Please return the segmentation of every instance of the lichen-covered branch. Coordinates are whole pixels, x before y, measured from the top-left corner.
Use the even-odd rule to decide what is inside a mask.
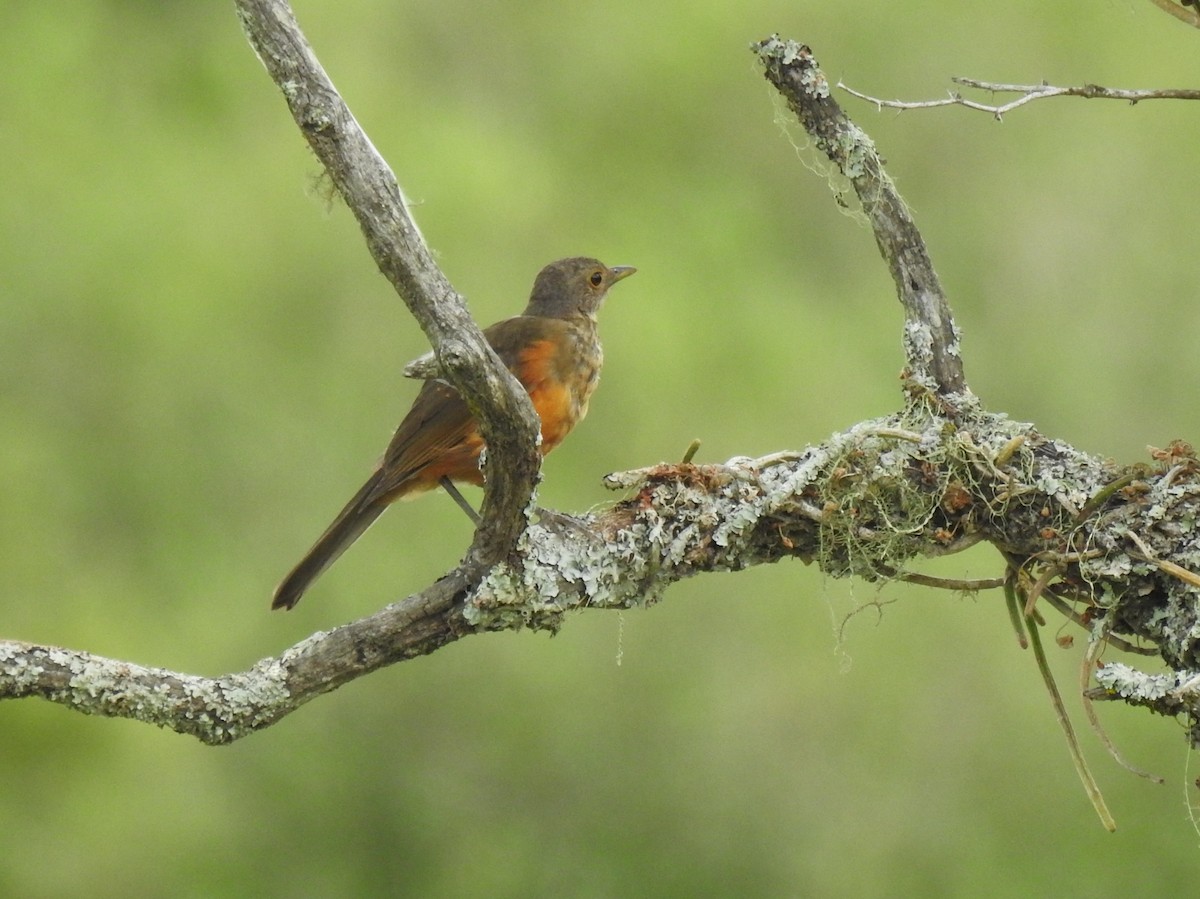
[[[971,403],[960,354],[959,333],[921,235],[887,173],[870,137],[846,116],[830,93],[829,82],[807,46],[773,36],[753,45],[769,81],[778,89],[816,145],[851,183],[876,236],[876,241],[895,282],[906,317],[904,343],[911,381],[947,397],[958,395],[958,402]]]
[[[950,427],[934,404],[915,404],[889,418],[861,423],[803,451],[713,465],[667,464],[611,476],[609,484],[629,494],[612,508],[579,524],[557,522],[528,528],[510,559],[492,568],[477,586],[460,573],[360,621],[314,636],[244,672],[217,678],[194,677],[67,650],[0,642],[0,698],[38,695],[86,712],[137,718],[217,743],[229,742],[272,723],[307,701],[386,664],[428,653],[471,632],[524,627],[555,630],[570,610],[630,607],[652,603],[679,579],[714,570],[738,570],[791,557],[818,565],[831,576],[856,576],[875,582],[896,580],[921,556],[944,555],[986,540],[997,548],[997,572],[1010,566],[1085,625],[1097,640],[1116,635],[1155,650],[1173,670],[1169,683],[1186,687],[1170,700],[1173,713],[1186,713],[1195,729],[1198,691],[1187,683],[1200,669],[1200,629],[1195,586],[1178,571],[1200,571],[1200,538],[1192,522],[1200,521],[1200,462],[1182,445],[1161,453],[1153,464],[1122,470],[998,414],[971,412]],[[1108,696],[1158,708],[1127,670],[1111,665],[1097,676]]]
[[[318,632],[275,658],[265,658],[246,671],[217,677],[204,677],[149,667],[80,651],[13,641],[0,641],[0,700],[37,696],[87,714],[136,719],[196,737],[208,744],[226,744],[273,723],[314,698],[381,667],[437,649],[471,629],[462,622],[461,604],[470,584],[466,572],[456,571],[418,594],[367,617],[328,632]]]
[[[27,642],[0,642],[0,698],[42,697],[86,713],[136,718],[219,745],[266,727],[315,697],[386,665],[428,653],[468,634],[512,628],[557,629],[569,610],[650,605],[672,584],[691,575],[797,558],[833,576],[856,576],[878,582],[910,578],[913,561],[989,542],[997,551],[996,583],[1025,604],[1024,619],[1033,622],[1044,608],[1063,614],[1090,633],[1085,663],[1100,660],[1097,695],[1188,717],[1193,743],[1200,743],[1200,536],[1200,462],[1185,443],[1155,451],[1145,465],[1120,468],[978,406],[963,377],[956,328],[919,234],[866,136],[828,99],[828,85],[807,48],[773,38],[755,46],[768,72],[814,139],[850,179],[863,203],[906,310],[907,392],[900,413],[862,423],[802,451],[731,460],[723,465],[665,464],[609,476],[608,485],[627,494],[612,508],[581,521],[555,519],[521,530],[537,467],[530,404],[492,356],[458,298],[432,263],[394,179],[329,84],[283,2],[236,0],[247,32],[311,144],[361,224],[372,253],[430,336],[441,369],[476,405],[491,447],[485,520],[466,562],[429,587],[366,618],[317,634],[243,672],[208,679]],[[1153,676],[1100,658],[1107,641],[1159,655],[1171,673]]]

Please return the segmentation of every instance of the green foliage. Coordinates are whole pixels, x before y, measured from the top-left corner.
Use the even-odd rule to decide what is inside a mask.
[[[1162,895],[1194,880],[1195,838],[1180,797],[1190,780],[1178,731],[1114,709],[1104,719],[1127,756],[1169,778],[1165,790],[1134,779],[1083,739],[1121,830],[1103,834],[1079,790],[1031,659],[1014,645],[999,594],[964,602],[926,590],[824,582],[813,569],[786,565],[680,584],[654,610],[572,616],[555,641],[533,634],[481,636],[334,693],[259,736],[218,751],[129,722],[90,720],[33,701],[3,707],[0,891],[6,895],[884,895],[1112,893],[1117,882]],[[428,347],[372,265],[348,213],[326,198],[312,159],[225,4],[95,4],[72,8],[20,3],[2,13],[0,222],[5,303],[0,308],[0,536],[2,634],[209,674],[235,669],[422,586],[458,559],[470,527],[443,496],[394,509],[288,616],[267,613],[271,588],[362,480],[415,391],[400,368]],[[607,370],[588,419],[546,465],[542,504],[575,511],[606,501],[601,474],[678,458],[697,436],[701,462],[797,447],[900,406],[900,310],[869,232],[835,205],[797,126],[786,124],[747,47],[773,31],[810,43],[831,76],[883,97],[938,97],[956,74],[999,80],[1186,87],[1199,38],[1148,4],[826,4],[743,2],[482,5],[442,2],[309,4],[298,11],[320,58],[399,177],[440,260],[484,324],[518,311],[541,264],[581,252],[641,270],[603,311]],[[1122,463],[1200,429],[1195,403],[1199,209],[1190,180],[1200,109],[1185,103],[1038,102],[999,123],[959,109],[897,115],[842,98],[882,150],[925,235],[964,332],[967,378],[987,405]],[[1000,560],[982,549],[935,567],[940,574],[996,576]],[[1060,684],[1074,683],[1079,651],[1050,650]],[[860,614],[836,637],[848,612],[878,600],[883,620]]]

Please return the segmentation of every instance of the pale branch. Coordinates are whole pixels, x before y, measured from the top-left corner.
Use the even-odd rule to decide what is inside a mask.
[[[207,744],[226,744],[273,723],[310,700],[381,667],[433,651],[470,629],[462,622],[461,603],[470,586],[466,574],[456,571],[415,595],[364,618],[327,632],[318,632],[274,658],[265,658],[246,671],[209,678],[144,666],[79,651],[12,641],[0,641],[0,698],[40,697],[84,713],[135,719],[196,737]]]
[[[1058,97],[1080,97],[1088,99],[1113,99],[1126,101],[1133,105],[1144,100],[1167,99],[1200,100],[1200,89],[1145,89],[1135,90],[1108,88],[1093,84],[1070,87],[1059,87],[1047,84],[1026,85],[995,83],[963,77],[952,77],[953,82],[972,88],[992,93],[1015,93],[1023,95],[1004,104],[992,105],[969,99],[956,91],[941,99],[918,101],[883,100],[858,91],[841,82],[837,86],[853,96],[873,104],[879,109],[888,108],[901,110],[924,109],[956,105],[989,113],[1000,121],[1006,113],[1036,100]]]
[[[208,743],[227,743],[269,725],[309,700],[383,666],[425,654],[471,633],[524,627],[555,630],[572,609],[648,606],[680,578],[716,570],[736,570],[793,556],[829,574],[873,581],[922,580],[912,563],[986,542],[997,548],[997,574],[1014,611],[1022,598],[1034,626],[1040,600],[1090,631],[1089,667],[1109,642],[1157,653],[1172,670],[1162,681],[1113,663],[1100,668],[1101,695],[1187,716],[1192,743],[1200,743],[1200,617],[1195,574],[1200,568],[1200,462],[1184,443],[1152,452],[1153,464],[1121,469],[981,407],[967,389],[958,355],[957,332],[916,228],[885,173],[870,141],[828,98],[828,85],[807,48],[774,38],[755,46],[767,70],[816,142],[841,168],[857,190],[906,309],[905,343],[910,369],[905,407],[893,416],[856,425],[816,446],[718,465],[664,464],[609,476],[607,484],[630,494],[610,509],[575,522],[553,518],[525,529],[502,559],[482,553],[430,586],[361,620],[315,635],[243,672],[213,678],[175,673],[76,651],[16,642],[0,642],[0,698],[38,696],[87,713],[134,718],[195,736]],[[472,362],[483,358],[461,304],[433,268],[391,176],[327,83],[282,4],[240,0],[243,21],[310,140],[362,224],[373,252],[427,329],[442,365],[466,391],[477,390],[482,415],[496,415],[495,401]],[[991,579],[936,583],[970,590],[996,585]]]
[[[397,179],[359,125],[317,59],[286,0],[235,0],[235,7],[249,41],[285,99],[300,130],[360,226],[370,252],[381,272],[388,278],[430,340],[442,374],[461,392],[478,419],[489,450],[485,460],[486,488],[483,503],[483,520],[466,558],[475,577],[508,552],[526,522],[525,515],[540,472],[540,455],[535,448],[539,422],[526,393],[497,357],[470,316],[466,306],[434,261],[409,212]]]
[[[963,370],[958,333],[944,293],[921,236],[905,204],[888,175],[870,137],[847,117],[830,94],[828,80],[806,46],[774,36],[751,46],[762,62],[767,79],[778,89],[816,145],[851,183],[874,232],[878,246],[892,275],[906,315],[904,342],[910,381],[943,395],[949,401],[957,394],[959,402],[972,403]]]
[[[982,410],[961,414],[952,428],[932,404],[915,403],[893,417],[861,423],[803,451],[713,465],[665,464],[613,479],[632,493],[612,508],[579,523],[534,524],[524,532],[511,559],[492,568],[476,587],[459,573],[357,622],[308,638],[277,658],[265,659],[244,672],[206,679],[73,651],[18,643],[0,643],[0,697],[39,696],[90,713],[137,718],[215,743],[227,743],[268,725],[315,697],[387,664],[431,652],[471,632],[523,628],[556,630],[568,611],[652,605],[673,582],[702,572],[741,569],[790,557],[818,564],[827,575],[888,582],[903,578],[917,559],[985,541],[999,548],[998,570],[1009,560],[1059,605],[1067,604],[1101,641],[1110,635],[1153,646],[1183,684],[1200,668],[1200,624],[1192,584],[1159,565],[1143,561],[1148,551],[1187,570],[1200,570],[1200,538],[1176,522],[1200,520],[1200,464],[1146,466],[1124,491],[1105,492],[1128,472],[1037,433],[1032,427]],[[1172,701],[1195,722],[1195,690]],[[1143,705],[1145,695],[1120,692],[1129,678],[1108,688]],[[1080,520],[1092,497],[1108,498]]]

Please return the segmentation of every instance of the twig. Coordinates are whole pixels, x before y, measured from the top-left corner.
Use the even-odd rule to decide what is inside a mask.
[[[1023,95],[1004,104],[990,105],[968,99],[955,91],[942,99],[918,101],[883,100],[858,91],[839,81],[837,86],[853,96],[873,104],[879,109],[887,108],[906,110],[935,108],[955,105],[989,113],[1000,121],[1006,113],[1036,100],[1067,96],[1091,99],[1114,99],[1128,101],[1131,105],[1145,100],[1160,99],[1200,100],[1200,89],[1153,89],[1135,90],[1108,88],[1093,84],[1070,87],[1058,87],[1047,84],[1023,85],[988,82],[964,77],[952,77],[953,81],[964,86],[994,93],[1018,93]]]
[[[1136,472],[1130,472],[1110,482],[1092,496],[1077,512],[1072,523],[1072,527],[1077,527],[1107,502],[1109,498],[1135,481],[1142,476]]]
[[[1200,575],[1173,562],[1155,557],[1145,543],[1135,532],[1126,529],[1124,533],[1138,545],[1142,552],[1130,552],[1129,556],[1156,566],[1163,571],[1194,587],[1200,587]]]

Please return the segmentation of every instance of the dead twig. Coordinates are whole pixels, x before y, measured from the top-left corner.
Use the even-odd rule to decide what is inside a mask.
[[[880,110],[884,108],[906,110],[958,106],[989,113],[999,120],[1009,112],[1034,101],[1054,97],[1081,97],[1087,99],[1113,99],[1127,101],[1132,105],[1145,100],[1166,99],[1200,100],[1200,89],[1152,89],[1134,90],[1104,87],[1096,84],[1062,87],[1047,84],[1025,85],[989,82],[965,77],[952,77],[954,82],[963,86],[993,93],[1016,93],[1022,95],[1004,104],[988,104],[967,98],[957,91],[951,91],[946,98],[918,101],[883,100],[858,91],[839,81],[837,86],[853,96],[873,104]]]

